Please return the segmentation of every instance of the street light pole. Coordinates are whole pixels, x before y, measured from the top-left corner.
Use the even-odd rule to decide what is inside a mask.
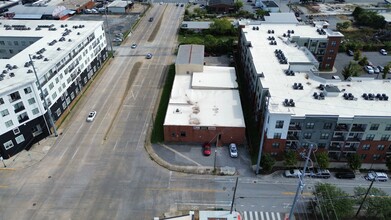
[[[292,205],[289,216],[288,220],[292,220],[293,212],[295,208],[296,203],[298,199],[298,197],[300,190],[302,190],[304,186],[303,179],[303,177],[305,174],[311,154],[313,146],[313,144],[311,144],[309,148],[309,150],[306,159],[305,164],[303,170],[304,171],[300,174],[299,175],[299,182],[294,199]]]
[[[263,150],[263,145],[265,133],[265,129],[267,122],[266,113],[268,108],[269,102],[268,96],[266,96],[266,106],[264,110],[264,116],[263,120],[264,120],[263,126],[261,130],[262,131],[261,135],[261,139],[259,148],[258,157],[256,168],[256,170],[255,174],[258,175],[259,173],[261,159],[261,155]]]
[[[216,162],[217,150],[215,150],[214,159],[214,173],[216,173]]]
[[[39,89],[41,93],[44,103],[44,105],[48,113],[50,123],[53,128],[54,134],[56,138],[58,136],[54,121],[52,117],[52,113],[50,107],[49,107],[43,92],[42,87],[40,82],[35,68],[34,63],[32,60],[31,56],[29,53],[29,57],[33,70],[33,71],[35,75]],[[45,120],[45,116],[43,114],[43,116]],[[50,133],[50,128],[49,131]]]
[[[369,193],[371,188],[372,188],[372,186],[375,181],[376,180],[372,180],[370,185],[361,203],[357,212],[355,216],[357,217],[358,216],[363,205]]]
[[[107,35],[108,37],[111,50],[112,57],[114,58],[114,55],[112,43],[110,30],[109,28],[108,17],[107,12],[108,14],[108,9],[106,5],[105,12],[105,17],[106,23]]]
[[[237,176],[234,190],[231,206],[230,213],[231,215],[232,213],[235,200],[236,193],[237,189],[238,182],[238,178]]]

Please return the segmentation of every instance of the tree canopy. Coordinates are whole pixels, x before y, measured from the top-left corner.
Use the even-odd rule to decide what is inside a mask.
[[[296,152],[291,150],[289,150],[284,153],[284,165],[290,167],[296,166],[296,165],[298,161]]]
[[[314,190],[314,194],[317,199],[316,207],[315,211],[319,214],[325,215],[330,217],[330,219],[340,219],[347,218],[352,216],[354,212],[354,208],[355,200],[351,198],[351,196],[339,188],[334,185],[326,183],[317,183]]]
[[[376,188],[371,188],[367,197],[362,207],[366,211],[364,215],[366,218],[375,219],[380,219],[382,220],[391,219],[391,199],[388,195],[387,193],[380,189]],[[367,191],[367,188],[361,187],[357,187],[354,189],[354,193],[358,198],[357,202],[360,203],[362,202],[365,195]]]
[[[359,25],[368,26],[376,29],[380,29],[384,28],[387,22],[386,22],[384,17],[380,15],[377,14],[377,12],[366,10],[365,10],[360,7],[356,7],[352,14],[355,19],[355,20]]]
[[[329,160],[328,153],[326,152],[318,152],[320,153],[316,153],[316,157],[317,161],[318,164],[321,169],[325,169],[328,168],[329,164]]]
[[[275,164],[275,160],[270,154],[266,153],[264,153],[263,155],[262,153],[260,165],[265,172],[270,172]]]
[[[210,30],[211,34],[220,35],[230,35],[234,34],[234,28],[232,24],[228,19],[224,18],[220,19],[214,19],[212,24],[210,26]]]
[[[350,156],[348,158],[348,162],[349,166],[352,170],[356,170],[361,168],[362,162],[362,161],[359,155],[357,154],[350,154]]]

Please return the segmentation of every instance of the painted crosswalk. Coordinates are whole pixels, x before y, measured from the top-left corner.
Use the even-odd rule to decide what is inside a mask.
[[[246,220],[284,220],[285,215],[284,213],[272,212],[265,212],[247,211],[243,211],[242,214],[243,219]]]

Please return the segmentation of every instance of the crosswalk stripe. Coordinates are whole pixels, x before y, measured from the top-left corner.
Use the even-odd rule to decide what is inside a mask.
[[[272,220],[275,220],[275,215],[274,214],[276,213],[272,212],[271,213]]]
[[[269,213],[267,212],[265,212],[266,216],[266,220],[270,220],[269,217]]]
[[[247,213],[245,210],[244,215],[244,220],[248,220]]]
[[[255,212],[255,220],[259,220],[259,212]]]
[[[249,215],[250,216],[249,220],[253,220],[253,212],[251,211],[250,210]]]
[[[281,216],[280,213],[277,213],[277,220],[281,220]]]
[[[265,220],[263,214],[263,212],[260,212],[261,220]]]

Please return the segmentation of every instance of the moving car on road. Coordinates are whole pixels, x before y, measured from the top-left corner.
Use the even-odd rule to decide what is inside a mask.
[[[137,46],[137,44],[133,43],[131,46],[132,49],[135,49]]]
[[[93,111],[89,113],[88,116],[86,120],[88,122],[92,122],[93,121],[95,117],[97,112],[95,111]]]
[[[152,54],[150,53],[149,52],[146,56],[146,59],[151,59],[152,58]]]
[[[380,49],[380,51],[379,52],[383,55],[387,55],[388,54],[386,50],[384,49]]]
[[[232,143],[229,145],[229,149],[230,157],[235,158],[239,157],[238,156],[238,152],[237,149],[236,144]]]

